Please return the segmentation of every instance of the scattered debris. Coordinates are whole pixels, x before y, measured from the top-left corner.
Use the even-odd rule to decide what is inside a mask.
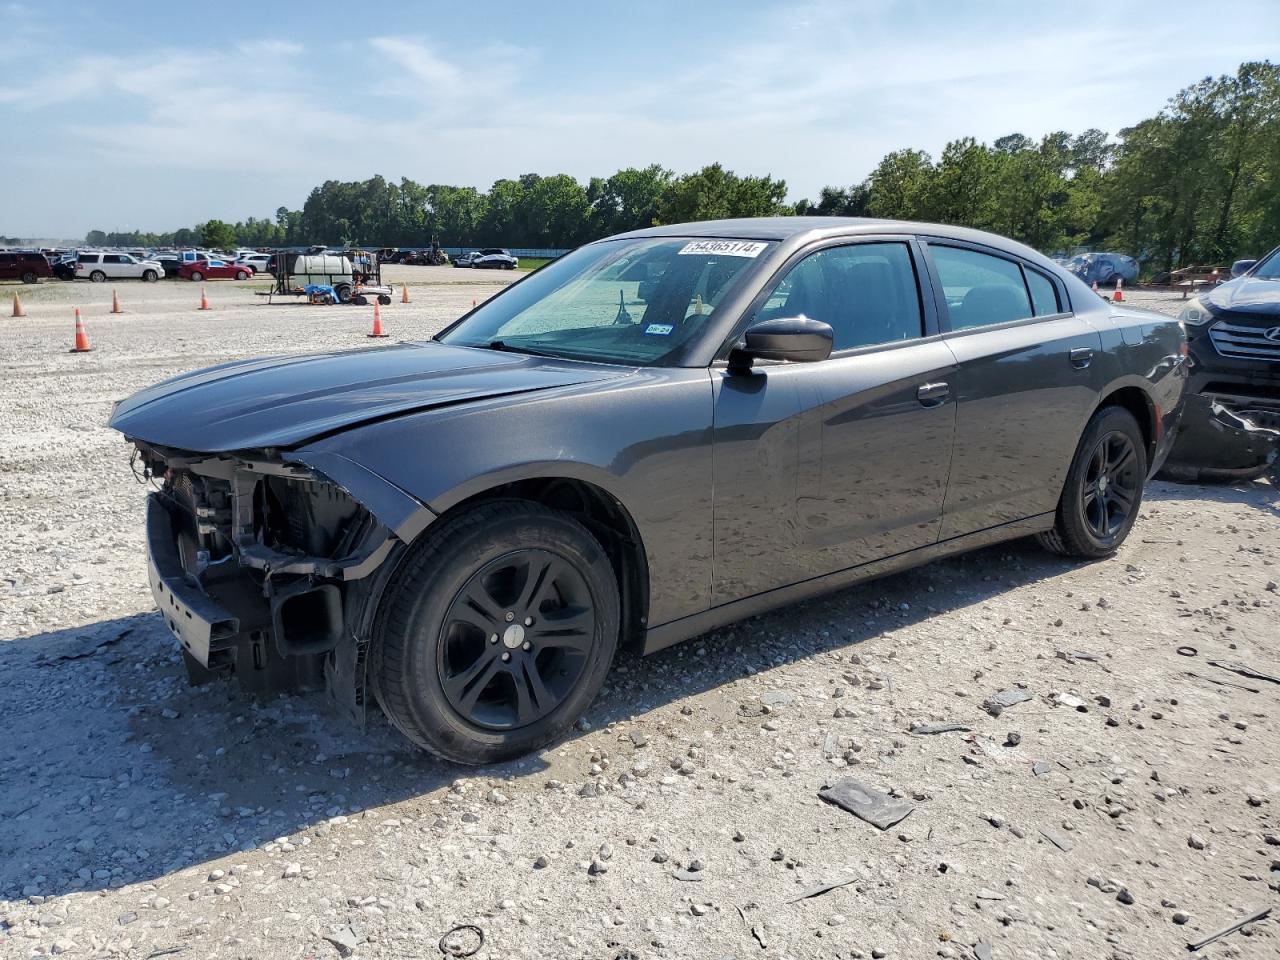
[[[704,879],[700,871],[696,871],[688,869],[678,868],[671,873],[674,879],[687,882],[700,882]]]
[[[1228,663],[1215,660],[1207,660],[1208,665],[1234,673],[1251,679],[1260,680],[1280,685],[1280,678],[1255,670],[1247,665],[1239,662],[1232,662]]]
[[[92,656],[102,649],[116,644],[133,633],[133,628],[129,627],[109,636],[100,636],[89,639],[76,649],[48,657],[39,658],[41,663],[63,662],[79,660]]]
[[[920,735],[930,735],[951,732],[970,732],[971,728],[963,724],[952,722],[943,722],[941,723],[917,723],[912,725],[910,733]]]
[[[485,936],[481,927],[471,924],[463,924],[454,927],[448,931],[439,939],[439,950],[446,955],[457,958],[469,957],[479,952],[485,942]],[[473,945],[467,944],[470,939],[475,941]],[[469,938],[467,934],[474,934]]]
[[[978,941],[974,947],[974,955],[977,960],[993,960],[992,948],[990,944],[984,941]]]
[[[1073,694],[1057,692],[1050,693],[1050,701],[1056,706],[1062,706],[1072,708],[1080,712],[1087,712],[1087,702],[1082,698]]]
[[[1043,827],[1038,830],[1042,836],[1063,852],[1070,852],[1074,846],[1073,842],[1062,832],[1052,827]]]
[[[1031,693],[1021,688],[1014,687],[996,693],[983,702],[983,707],[991,716],[999,716],[1003,710],[1032,699]]]
[[[1272,908],[1268,906],[1222,929],[1199,941],[1188,943],[1188,950],[1194,952],[1224,937],[1241,929],[1249,924],[1266,918],[1270,913]]]
[[[344,957],[351,955],[359,944],[360,940],[351,927],[347,926],[341,928],[335,932],[323,934],[323,939],[333,945],[340,955]]]
[[[855,882],[857,878],[850,878],[818,885],[806,889],[797,896],[784,902],[787,904],[792,904],[804,900],[821,896],[831,891],[848,885]]]
[[[854,778],[844,778],[835,784],[826,786],[818,794],[822,800],[840,807],[881,830],[886,830],[907,817],[914,809],[912,805],[904,801],[897,800],[886,794],[873,790]]]
[[[1241,684],[1200,675],[1194,672],[1188,671],[1184,675],[1190,678],[1201,680],[1220,686],[1244,690],[1253,693],[1261,693],[1260,689]]]

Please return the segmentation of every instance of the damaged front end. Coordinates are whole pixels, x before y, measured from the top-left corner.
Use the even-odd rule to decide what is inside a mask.
[[[260,455],[190,454],[137,443],[141,479],[159,483],[147,503],[148,577],[160,612],[180,644],[193,683],[233,674],[243,689],[259,692],[328,688],[348,714],[360,721],[364,706],[364,661],[371,609],[403,542],[378,518],[329,477],[303,464],[286,462],[269,450]]]
[[[1177,481],[1213,483],[1255,479],[1269,473],[1280,481],[1280,403],[1239,396],[1224,397],[1202,394],[1190,394],[1187,399],[1174,447],[1159,474],[1160,478]]]

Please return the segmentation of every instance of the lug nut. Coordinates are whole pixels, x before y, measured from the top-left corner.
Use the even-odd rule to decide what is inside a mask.
[[[511,654],[508,652],[504,652],[501,656],[502,662],[509,662],[511,659]]]
[[[530,616],[525,618],[524,622],[524,626],[528,627],[533,625],[534,621],[533,617]]]
[[[505,615],[505,620],[508,622],[512,622],[515,618],[515,613],[508,611]]]
[[[522,649],[527,652],[531,651],[532,647],[531,643],[527,641],[523,643]]]
[[[497,644],[499,640],[499,635],[495,633],[490,636],[490,644]]]

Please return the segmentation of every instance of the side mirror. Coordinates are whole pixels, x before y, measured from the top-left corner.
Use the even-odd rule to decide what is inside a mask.
[[[828,324],[801,316],[792,318],[777,318],[754,323],[745,331],[742,342],[730,355],[730,368],[748,368],[754,359],[800,362],[820,361],[830,357],[833,343],[833,330]]]
[[[1241,276],[1259,262],[1255,259],[1245,259],[1236,261],[1231,266],[1230,274],[1233,279]]]

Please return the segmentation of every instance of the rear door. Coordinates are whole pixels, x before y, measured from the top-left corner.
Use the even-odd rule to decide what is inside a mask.
[[[0,279],[16,279],[19,275],[18,266],[17,262],[18,258],[16,254],[8,253],[0,253]]]
[[[941,540],[1054,511],[1083,426],[1098,399],[1100,367],[1092,361],[1101,348],[1100,335],[1072,313],[1065,287],[1048,273],[1003,251],[949,240],[931,239],[926,244],[945,340],[959,363],[952,388],[957,402],[955,444],[942,524]]]

